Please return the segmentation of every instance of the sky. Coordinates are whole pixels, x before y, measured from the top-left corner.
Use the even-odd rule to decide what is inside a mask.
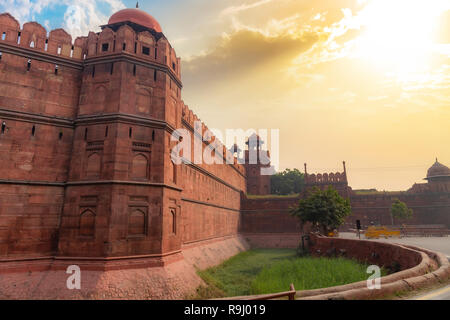
[[[308,162],[308,172],[342,172],[342,161],[346,160],[349,182],[353,189],[372,188],[395,191],[408,189],[415,183],[422,183],[428,169],[437,159],[450,167],[450,0],[171,0],[139,0],[139,7],[154,16],[160,23],[164,33],[182,60],[183,101],[212,129],[280,129],[279,169],[296,168],[303,170],[303,164]],[[99,30],[97,26],[106,24],[110,15],[123,8],[135,8],[136,0],[1,0],[0,11],[8,11],[21,22],[37,21],[49,30],[62,27],[75,37]]]

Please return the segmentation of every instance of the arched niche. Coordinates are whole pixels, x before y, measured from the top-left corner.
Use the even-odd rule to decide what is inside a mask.
[[[93,237],[95,233],[95,213],[90,209],[86,209],[81,213],[79,223],[79,234],[82,236],[86,236]]]
[[[87,160],[86,169],[86,178],[95,179],[99,178],[100,176],[101,162],[101,157],[99,153],[93,153],[88,156]]]
[[[149,163],[148,158],[144,155],[142,154],[138,154],[133,157],[131,171],[131,178],[136,179],[148,179],[148,171]]]
[[[131,236],[142,236],[146,234],[146,214],[143,209],[137,208],[131,208],[130,211],[128,225],[128,235]]]

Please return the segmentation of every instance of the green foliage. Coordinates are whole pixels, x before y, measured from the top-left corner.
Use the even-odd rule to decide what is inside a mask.
[[[351,210],[350,201],[340,196],[336,189],[330,186],[325,190],[322,191],[318,188],[314,188],[310,193],[308,197],[300,200],[297,207],[292,208],[291,214],[298,217],[302,223],[310,222],[313,226],[318,227],[325,234],[337,228],[344,223],[346,217],[351,214]]]
[[[304,181],[304,174],[297,169],[289,170],[291,169],[287,169],[282,172],[277,173],[271,176],[271,193],[279,195],[286,195],[299,193],[303,190],[305,182]]]
[[[391,214],[394,218],[403,219],[408,219],[412,218],[413,214],[413,210],[407,207],[407,205],[403,202],[398,199],[394,199],[394,200],[391,207]]]
[[[219,266],[214,267],[198,272],[199,276],[211,287],[216,288],[208,290],[210,292],[217,291],[226,293],[226,296],[251,295],[251,283],[254,277],[265,267],[270,266],[278,260],[295,256],[295,250],[289,249],[280,249],[274,250],[260,249],[258,250],[252,250],[243,252],[227,260]],[[206,298],[199,295],[199,298]],[[196,293],[200,294],[199,289]]]
[[[308,290],[336,286],[366,280],[368,276],[366,271],[368,266],[360,263],[354,260],[343,258],[328,258],[322,257],[318,258],[310,257],[301,257],[303,258],[285,259],[280,261],[269,267],[264,268],[252,281],[251,292],[254,294],[266,294],[287,291],[290,283],[293,283],[296,290]],[[386,275],[386,270],[381,269],[382,276]]]
[[[243,252],[226,261],[221,265],[198,272],[208,287],[200,287],[197,291],[197,296],[191,298],[200,299],[205,299],[280,292],[289,290],[289,286],[292,282],[297,290],[305,290],[338,285],[365,280],[368,276],[366,272],[367,265],[343,258],[325,258],[297,257],[294,249],[259,249]],[[382,275],[386,275],[386,271],[382,269]]]

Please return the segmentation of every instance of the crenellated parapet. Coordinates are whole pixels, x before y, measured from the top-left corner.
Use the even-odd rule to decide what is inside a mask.
[[[344,171],[343,172],[339,172],[308,174],[307,170],[307,166],[305,162],[305,182],[308,186],[308,184],[312,185],[317,184],[315,185],[325,184],[344,183],[348,183],[345,162],[343,162]]]
[[[165,66],[169,71],[175,75],[181,87],[181,61],[165,36],[161,33],[156,33],[149,30],[135,29],[126,23],[119,26],[109,25],[103,26],[101,33],[90,32],[86,37],[79,37],[72,41],[72,36],[62,29],[56,29],[49,32],[37,22],[26,22],[21,29],[19,22],[10,13],[1,13],[0,18],[0,43],[38,53],[44,53],[66,59],[72,59],[76,61],[83,61],[90,58],[119,54],[128,54],[143,61],[146,61]]]
[[[102,26],[102,31],[98,33],[90,32],[88,36],[88,50],[86,59],[117,54],[126,54],[145,61],[166,66],[179,80],[181,76],[180,63],[180,59],[166,38],[162,33],[156,33],[152,30],[143,28],[134,28],[132,23],[118,25],[114,24]]]
[[[43,26],[36,22],[26,22],[21,29],[20,24],[13,16],[8,13],[2,13],[0,16],[0,42],[12,46],[29,50],[33,52],[44,53],[67,59],[83,60],[86,47],[86,43],[83,37],[77,38],[74,43],[71,36],[64,29],[56,29],[51,31],[47,34],[46,30]]]
[[[316,187],[320,189],[324,189],[330,186],[334,187],[342,196],[348,197],[351,192],[351,189],[348,185],[346,166],[345,160],[343,163],[343,172],[319,173],[308,174],[307,169],[307,163],[304,164],[305,168],[304,176],[305,182],[306,190]]]
[[[238,163],[237,157],[228,150],[224,144],[218,139],[213,134],[205,123],[182,101],[181,101],[180,105],[181,109],[181,113],[182,121],[190,130],[194,131],[195,126],[195,122],[201,122],[201,133],[203,137],[207,137],[210,141],[204,143],[214,149],[218,150],[222,150],[222,155],[224,160],[228,163],[232,163],[237,170],[243,175],[245,175],[245,169],[243,165]]]

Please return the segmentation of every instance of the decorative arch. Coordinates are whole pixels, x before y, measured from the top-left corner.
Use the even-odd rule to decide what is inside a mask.
[[[99,153],[93,153],[88,156],[87,160],[86,171],[86,178],[96,179],[100,177],[101,159],[101,157]]]
[[[81,213],[79,223],[79,234],[82,236],[94,236],[95,232],[95,213],[90,209],[86,209]]]
[[[138,236],[145,235],[146,233],[146,214],[143,209],[137,208],[131,208],[129,217],[128,226],[128,235],[133,236]]]
[[[148,171],[149,163],[148,158],[144,155],[140,153],[134,156],[132,162],[131,174],[131,178],[136,179],[148,179]]]

